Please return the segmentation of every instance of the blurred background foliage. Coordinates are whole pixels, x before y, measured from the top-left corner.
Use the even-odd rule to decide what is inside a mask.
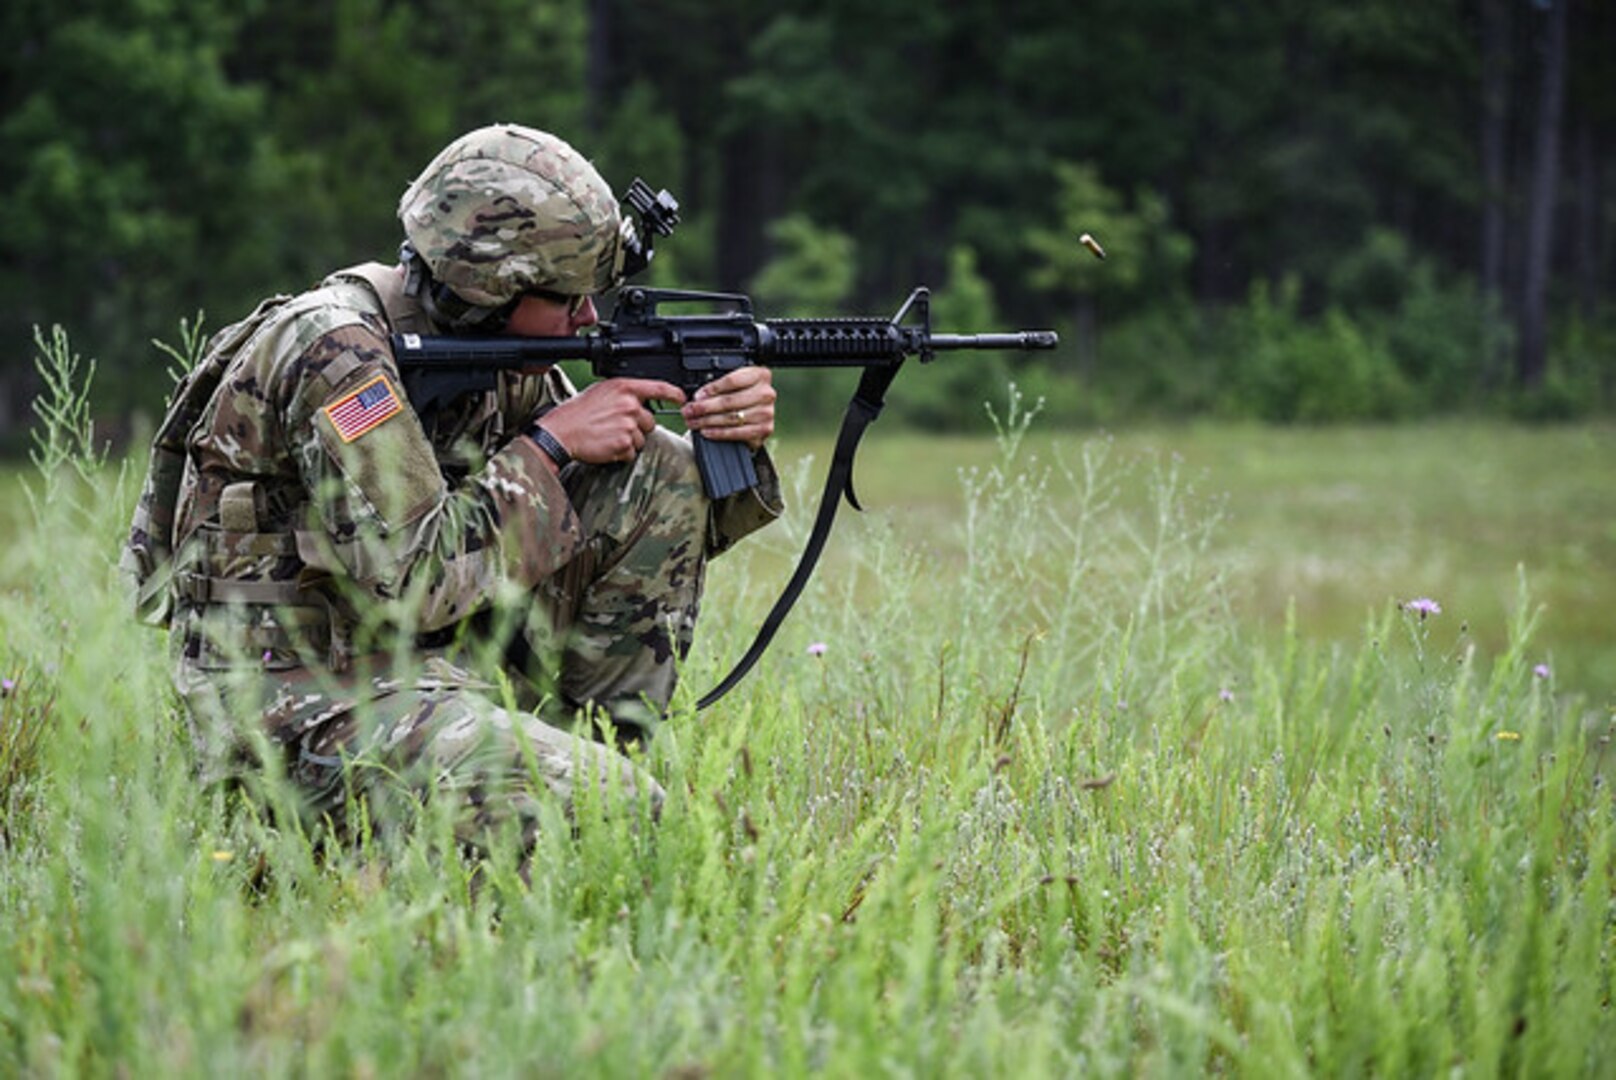
[[[19,446],[33,389],[32,327],[61,323],[99,364],[98,410],[108,431],[162,407],[164,357],[150,345],[200,309],[217,329],[269,292],[299,290],[334,268],[396,252],[396,198],[444,142],[477,124],[512,120],[557,131],[589,153],[617,187],[638,174],[680,196],[687,222],[659,254],[657,284],[753,291],[760,314],[891,313],[916,283],[933,287],[938,327],[1055,326],[1065,337],[1060,354],[944,361],[894,394],[894,411],[923,427],[985,427],[983,404],[1007,375],[1047,401],[1048,416],[1070,423],[1207,415],[1299,422],[1401,418],[1471,410],[1549,419],[1610,410],[1616,402],[1616,75],[1616,5],[1590,0],[1286,0],[1262,5],[1133,0],[917,3],[912,0],[663,0],[332,0],[316,4],[235,0],[12,0],[0,15],[5,50],[0,137],[5,226],[0,232],[0,445]],[[847,390],[839,378],[792,381],[791,418],[832,418]],[[1091,231],[1112,253],[1102,264],[1076,243]]]

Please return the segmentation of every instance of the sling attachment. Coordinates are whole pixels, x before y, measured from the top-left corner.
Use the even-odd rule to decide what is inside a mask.
[[[308,606],[318,597],[294,582],[228,579],[212,577],[192,572],[182,572],[175,577],[175,589],[181,599],[198,606],[225,604],[243,604],[261,606]]]
[[[696,702],[698,711],[712,705],[741,681],[765,651],[810,578],[830,533],[836,513],[843,498],[856,510],[863,510],[855,495],[852,482],[853,466],[857,448],[865,430],[882,411],[886,392],[902,362],[887,366],[866,368],[844,415],[812,531],[791,578],[767,616],[748,650],[724,679]]]

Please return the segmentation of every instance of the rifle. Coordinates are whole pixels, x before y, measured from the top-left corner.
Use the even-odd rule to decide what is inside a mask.
[[[1044,330],[973,334],[937,334],[930,330],[928,290],[916,288],[894,318],[755,319],[749,297],[739,294],[631,287],[622,288],[612,318],[588,336],[543,338],[393,336],[394,351],[409,400],[425,416],[462,394],[494,389],[500,371],[534,370],[562,360],[587,360],[597,378],[625,377],[660,380],[679,386],[689,399],[698,388],[742,366],[759,363],[772,367],[859,367],[884,373],[887,383],[907,357],[916,356],[925,364],[944,351],[1054,349],[1058,335]],[[718,500],[756,485],[751,450],[741,443],[708,440],[692,432],[696,460],[708,497]],[[662,304],[697,303],[725,305],[731,310],[701,315],[663,315]],[[902,325],[909,316],[919,317],[919,325]]]
[[[765,620],[749,650],[720,684],[697,701],[700,710],[734,687],[762,654],[812,573],[842,499],[862,511],[852,487],[852,464],[863,431],[882,410],[886,391],[904,361],[914,355],[924,364],[946,351],[1054,349],[1059,342],[1055,331],[1035,330],[972,334],[938,334],[931,330],[928,289],[917,286],[891,319],[864,317],[755,319],[749,297],[740,294],[631,287],[621,287],[612,317],[586,336],[545,338],[392,336],[393,350],[409,400],[418,413],[426,416],[464,393],[495,389],[500,371],[530,371],[565,360],[587,360],[597,378],[629,377],[661,380],[681,387],[688,398],[700,387],[740,367],[758,363],[771,367],[861,367],[864,373],[845,413],[812,532],[792,577]],[[705,492],[715,500],[752,488],[758,482],[751,451],[742,443],[709,440],[694,432],[691,439]],[[631,273],[651,262],[653,237],[670,235],[678,219],[678,203],[665,190],[654,195],[637,179],[623,200],[641,215],[641,232],[629,238]],[[663,314],[661,306],[693,303],[729,309],[705,314]]]

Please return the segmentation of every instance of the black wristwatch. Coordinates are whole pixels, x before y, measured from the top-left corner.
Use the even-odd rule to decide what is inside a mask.
[[[572,457],[563,444],[539,422],[534,422],[526,433],[555,464],[558,471],[565,469],[572,462]]]

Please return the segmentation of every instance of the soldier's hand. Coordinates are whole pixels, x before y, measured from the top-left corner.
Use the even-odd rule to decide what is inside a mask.
[[[594,464],[632,461],[643,446],[656,421],[646,404],[654,399],[682,405],[685,394],[672,384],[656,380],[617,378],[595,382],[575,396],[559,404],[543,417],[542,426],[560,441],[574,460]]]
[[[761,447],[774,431],[776,392],[772,385],[772,370],[760,365],[751,365],[736,370],[702,387],[681,411],[688,428],[711,440],[743,442],[755,450]]]

